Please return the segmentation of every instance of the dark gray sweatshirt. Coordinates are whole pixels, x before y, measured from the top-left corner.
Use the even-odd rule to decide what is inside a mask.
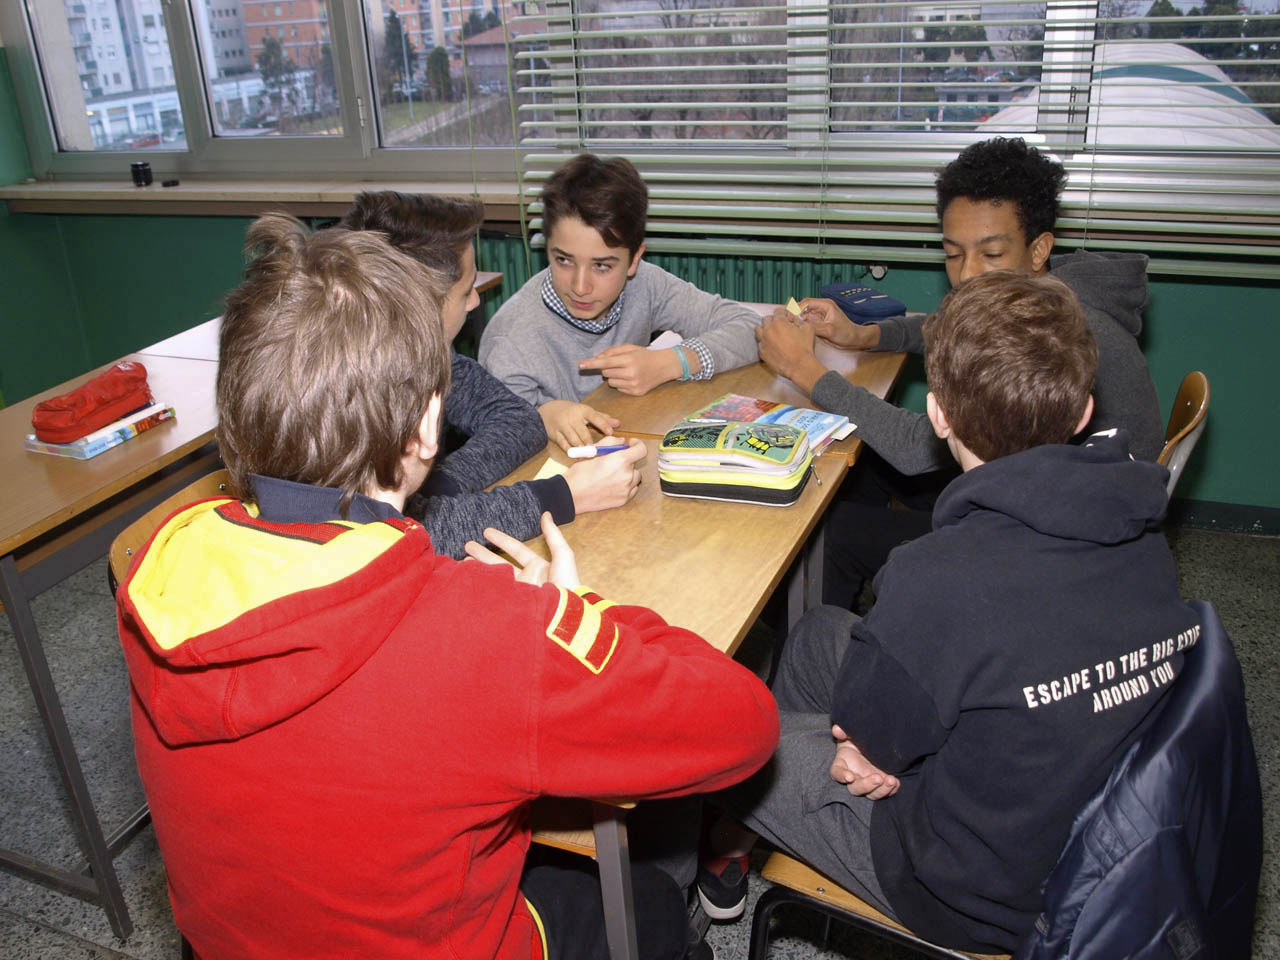
[[[483,543],[483,528],[492,526],[522,541],[538,535],[541,513],[548,510],[558,524],[571,522],[575,515],[571,492],[563,476],[508,485],[485,491],[485,487],[501,479],[530,457],[544,449],[548,441],[540,415],[473,360],[455,353],[452,362],[450,389],[444,403],[445,422],[469,437],[463,445],[437,461],[421,489],[407,500],[405,514],[423,522],[436,553],[460,559],[467,539]]]
[[[1137,341],[1149,297],[1146,274],[1147,257],[1142,254],[1078,252],[1050,257],[1050,273],[1071,287],[1084,306],[1089,326],[1098,344],[1100,361],[1094,391],[1095,413],[1083,436],[1118,426],[1130,433],[1132,454],[1138,459],[1154,461],[1162,449],[1164,429],[1156,391]],[[812,399],[827,410],[848,416],[856,426],[856,433],[897,470],[911,476],[952,465],[953,460],[946,444],[937,438],[925,414],[911,412],[884,401],[835,372],[827,372],[814,387]],[[881,338],[876,351],[900,351],[922,354],[924,314],[911,314],[879,322]]]

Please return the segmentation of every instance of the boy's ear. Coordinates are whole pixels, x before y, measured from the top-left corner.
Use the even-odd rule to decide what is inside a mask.
[[[627,273],[627,278],[634,277],[640,262],[645,252],[646,247],[643,241],[632,257]]]
[[[1031,258],[1034,273],[1038,275],[1046,269],[1054,244],[1054,233],[1046,231],[1034,239],[1031,244]]]
[[[438,392],[431,396],[415,435],[410,438],[408,453],[412,453],[424,462],[433,460],[438,455],[443,412],[442,397]]]
[[[951,428],[946,413],[939,404],[933,392],[931,390],[926,397],[926,412],[936,434],[940,439],[947,440],[951,435]]]
[[[1091,393],[1087,398],[1083,413],[1074,431],[1073,436],[1082,432],[1086,427],[1092,418],[1094,410],[1094,399]]]

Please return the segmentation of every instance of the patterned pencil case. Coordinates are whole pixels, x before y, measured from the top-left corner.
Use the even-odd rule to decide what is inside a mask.
[[[717,423],[681,422],[666,433],[659,447],[658,468],[661,491],[670,496],[750,502],[779,506],[789,505],[797,501],[808,480],[813,457],[805,431],[794,426],[743,422]]]

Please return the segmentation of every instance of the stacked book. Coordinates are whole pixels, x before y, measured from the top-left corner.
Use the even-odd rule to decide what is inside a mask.
[[[24,448],[29,451],[82,460],[89,459],[130,439],[147,430],[175,417],[174,407],[163,403],[155,403],[130,414],[74,441],[63,443],[40,442],[34,434],[28,434],[24,441]]]
[[[687,423],[751,422],[797,426],[807,433],[809,448],[818,454],[829,443],[847,438],[855,428],[847,417],[832,413],[734,394],[728,394],[686,417]]]

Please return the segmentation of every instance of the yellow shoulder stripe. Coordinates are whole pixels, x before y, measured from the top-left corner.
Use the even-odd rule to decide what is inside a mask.
[[[602,612],[615,605],[584,587],[572,592],[557,586],[559,597],[556,611],[546,629],[547,636],[595,674],[601,673],[612,656],[618,641],[618,629],[615,623],[602,617]]]

